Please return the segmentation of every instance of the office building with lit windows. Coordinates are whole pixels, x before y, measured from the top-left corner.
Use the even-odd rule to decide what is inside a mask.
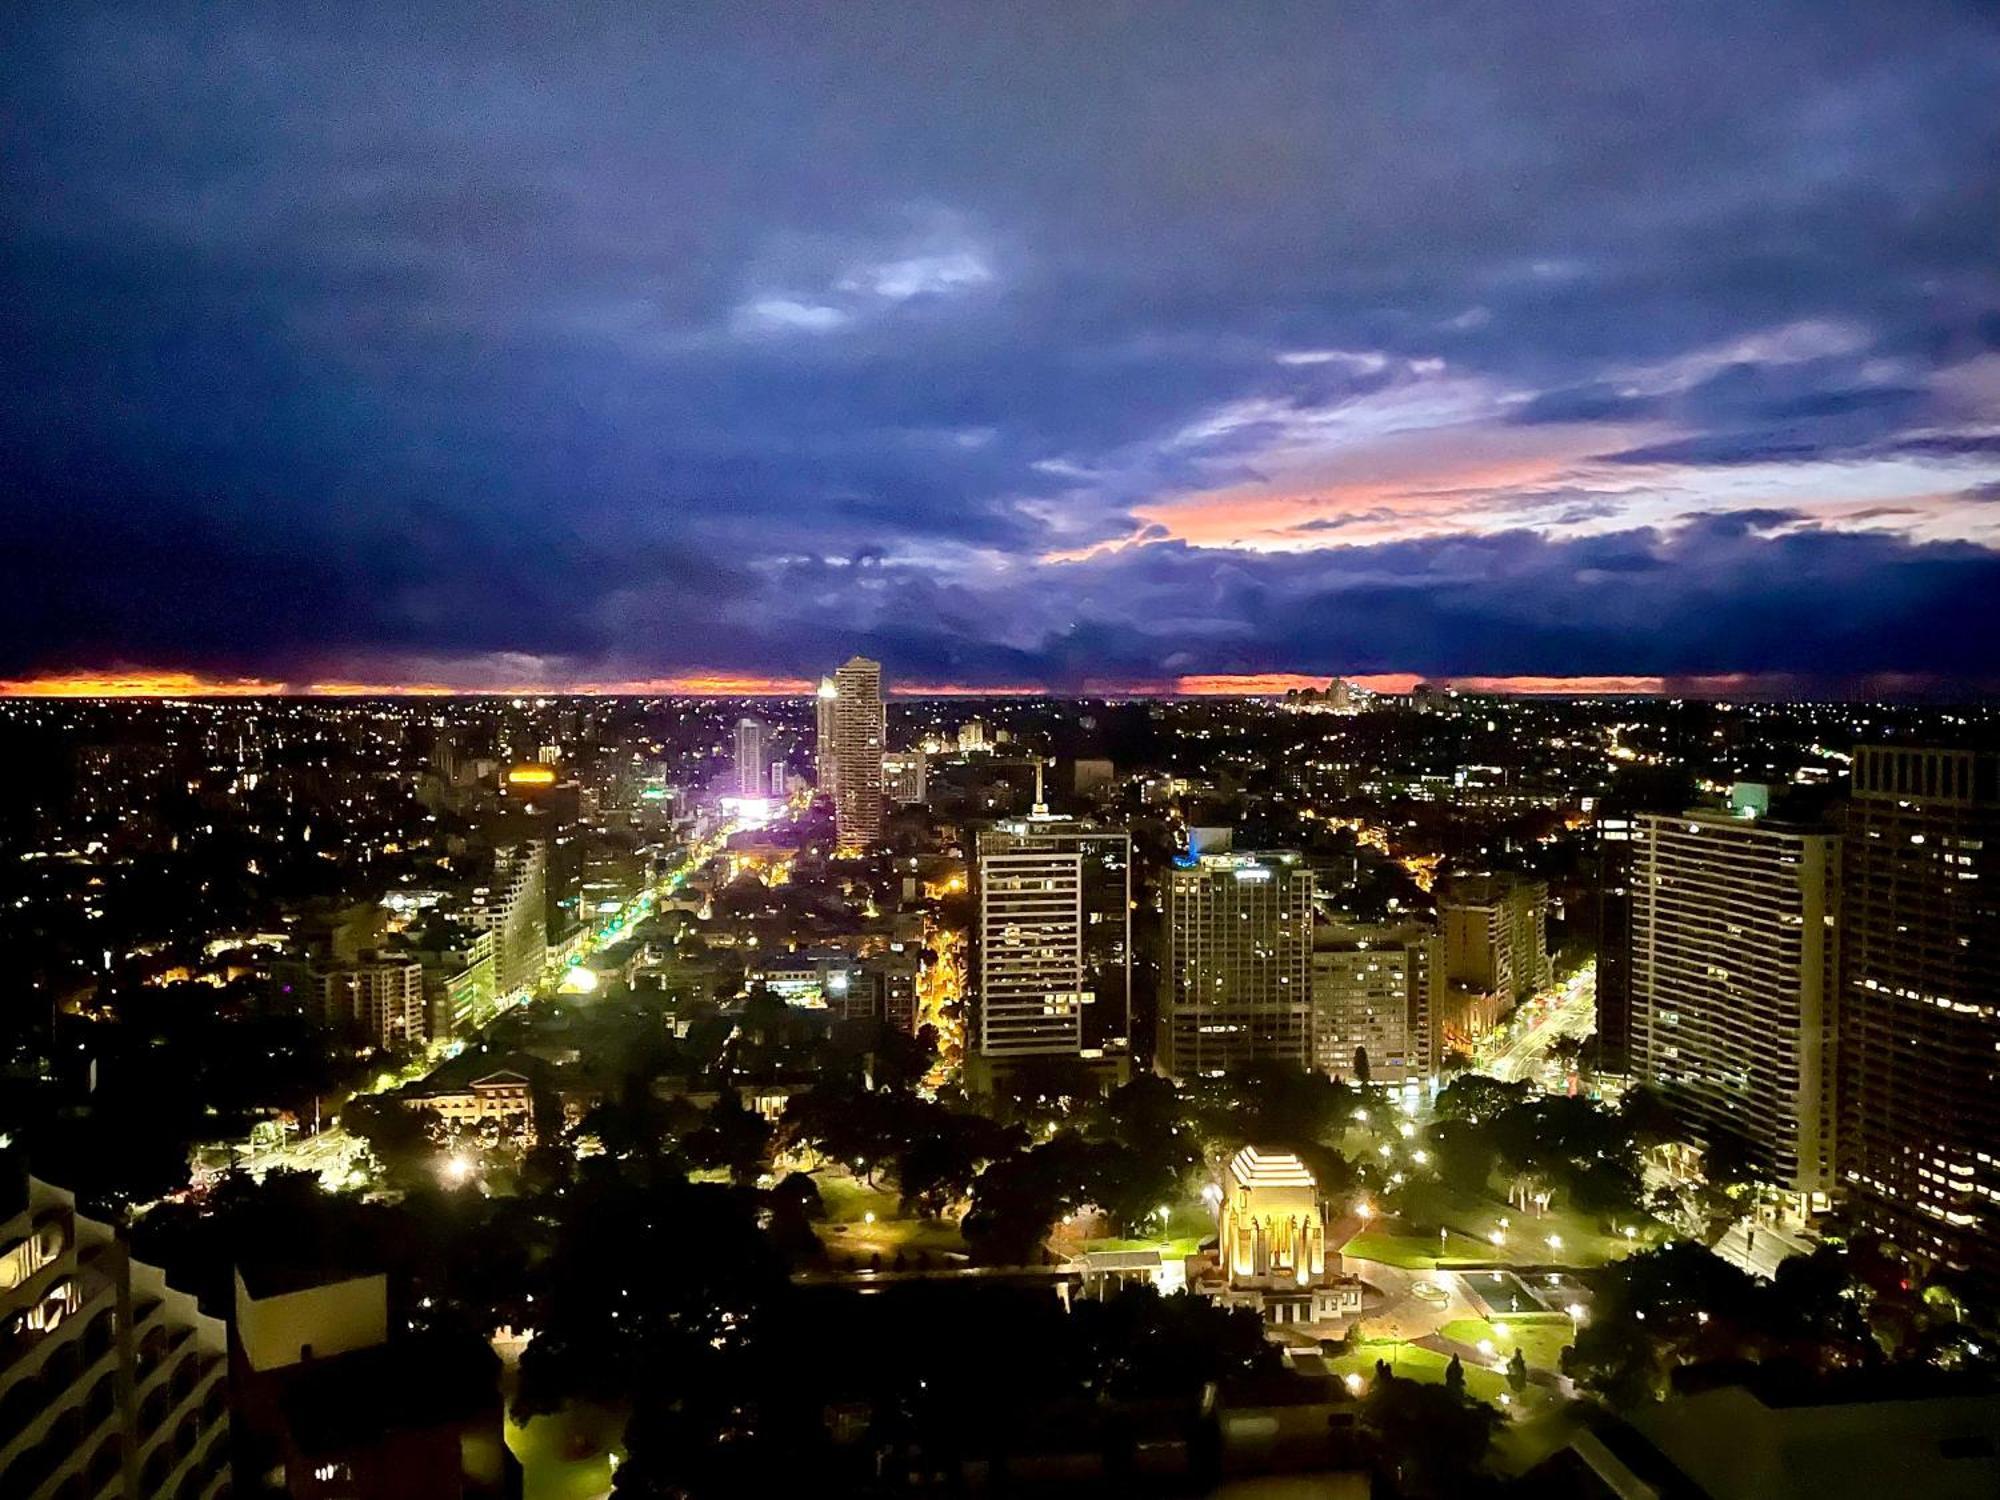
[[[1129,833],[1088,821],[1040,813],[991,825],[978,834],[974,870],[978,911],[970,1001],[972,1051],[990,1058],[1021,1054],[1029,1036],[1035,1052],[1124,1051],[1130,1035],[1131,967],[1131,839]],[[1048,995],[1075,996],[1073,1008],[1042,1001]]]
[[[1170,1077],[1187,1078],[1217,1073],[1241,1062],[1270,1059],[1310,1068],[1314,1057],[1312,966],[1314,875],[1296,852],[1197,854],[1174,863],[1166,882],[1168,952],[1161,979],[1157,1063]]]
[[[1675,815],[1643,814],[1634,819],[1632,863],[1632,1040],[1634,1080],[1652,1087],[1697,1140],[1710,1147],[1726,1135],[1739,1143],[1766,1184],[1797,1197],[1800,1209],[1820,1205],[1834,1184],[1835,995],[1839,954],[1840,839],[1829,831],[1730,812],[1702,809]]]
[[[2000,1272],[2000,753],[1962,749],[1863,746],[1856,751],[1844,831],[1840,1126],[1841,1177],[1855,1217],[1906,1248],[1951,1266]]]

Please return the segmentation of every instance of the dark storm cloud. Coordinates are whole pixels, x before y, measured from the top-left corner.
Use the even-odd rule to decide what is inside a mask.
[[[1726,671],[1815,645],[1816,669],[1991,673],[1991,652],[1947,630],[1989,552],[1801,530],[1765,536],[1703,523],[1594,539],[1635,497],[1549,484],[1529,532],[1376,542],[1398,508],[1304,519],[1288,535],[1344,545],[1289,558],[1185,547],[1134,508],[1272,476],[1301,427],[1446,379],[1491,394],[1490,428],[1603,428],[1609,467],[1934,463],[1957,494],[1992,478],[2000,290],[1994,259],[2000,36],[1983,6],[1798,3],[1745,6],[1072,5],[606,6],[15,6],[4,23],[0,102],[9,170],[0,182],[0,671],[122,660],[256,670],[507,653],[644,672],[685,666],[804,671],[863,635],[905,676],[1057,677],[1312,664],[1471,672]],[[1798,568],[1849,591],[1848,627],[1803,630]],[[1488,594],[1481,568],[1555,595],[1527,609]],[[1135,535],[1150,541],[1087,564],[1036,560]]]

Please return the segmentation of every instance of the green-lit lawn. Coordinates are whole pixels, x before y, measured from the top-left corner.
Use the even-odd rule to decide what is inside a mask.
[[[1528,1315],[1505,1319],[1506,1335],[1499,1334],[1491,1321],[1477,1318],[1458,1319],[1445,1323],[1439,1331],[1443,1337],[1475,1347],[1483,1340],[1491,1340],[1499,1358],[1510,1358],[1515,1348],[1520,1347],[1526,1362],[1531,1368],[1559,1372],[1561,1351],[1573,1342],[1573,1332],[1567,1317],[1545,1315]]]
[[[1501,1197],[1466,1195],[1433,1181],[1412,1182],[1395,1195],[1392,1209],[1346,1246],[1344,1254],[1418,1270],[1469,1264],[1598,1266],[1645,1246],[1661,1229],[1650,1220],[1636,1219],[1630,1226],[1639,1232],[1627,1238],[1622,1222],[1613,1230],[1594,1216],[1558,1207],[1541,1216],[1510,1207]],[[1437,1231],[1441,1225],[1447,1233],[1441,1243]]]
[[[815,1175],[828,1217],[814,1227],[835,1265],[852,1258],[867,1264],[878,1253],[886,1266],[901,1252],[908,1262],[927,1254],[934,1264],[945,1264],[948,1254],[965,1254],[964,1242],[955,1223],[902,1216],[898,1194],[830,1169]]]
[[[1191,1197],[1174,1206],[1164,1222],[1158,1235],[1125,1238],[1101,1237],[1081,1241],[1081,1249],[1089,1251],[1159,1250],[1163,1261],[1182,1259],[1196,1252],[1203,1240],[1214,1238],[1217,1232],[1215,1217],[1199,1197]]]

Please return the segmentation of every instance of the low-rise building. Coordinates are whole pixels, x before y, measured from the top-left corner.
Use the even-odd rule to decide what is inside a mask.
[[[1215,1249],[1189,1258],[1186,1281],[1191,1288],[1227,1306],[1251,1307],[1270,1323],[1297,1324],[1352,1317],[1361,1307],[1363,1283],[1339,1271],[1337,1254],[1330,1265],[1325,1241],[1326,1220],[1316,1179],[1297,1155],[1247,1146],[1238,1151],[1226,1169],[1218,1203],[1218,1233]]]

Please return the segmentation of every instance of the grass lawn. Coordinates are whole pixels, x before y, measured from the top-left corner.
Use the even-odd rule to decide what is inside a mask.
[[[1347,1245],[1344,1253],[1417,1270],[1468,1264],[1599,1266],[1647,1245],[1651,1237],[1665,1234],[1664,1228],[1647,1219],[1633,1223],[1639,1234],[1630,1238],[1605,1228],[1595,1216],[1557,1207],[1542,1216],[1509,1207],[1501,1197],[1459,1193],[1432,1180],[1409,1183],[1396,1197],[1396,1210]],[[1441,1249],[1437,1234],[1439,1225],[1447,1231]]]
[[[955,1223],[902,1216],[896,1192],[872,1186],[843,1172],[828,1169],[815,1176],[828,1217],[814,1227],[829,1254],[838,1262],[853,1257],[865,1263],[878,1253],[887,1265],[900,1252],[910,1260],[927,1253],[934,1263],[942,1263],[949,1253],[965,1254],[965,1244]]]
[[[1394,1375],[1442,1385],[1450,1357],[1406,1342],[1399,1344],[1392,1340],[1366,1340],[1358,1352],[1331,1358],[1327,1364],[1337,1374],[1359,1373],[1365,1378],[1373,1377],[1377,1360],[1389,1361]],[[1501,1393],[1510,1393],[1504,1376],[1462,1361],[1468,1393],[1478,1399],[1497,1404]],[[1532,1386],[1526,1396],[1515,1399],[1517,1404],[1526,1404],[1537,1395]]]
[[[623,1416],[595,1406],[576,1405],[552,1414],[533,1417],[525,1426],[506,1421],[504,1436],[523,1469],[523,1500],[594,1500],[609,1493],[612,1482],[611,1454],[618,1450],[622,1440]]]
[[[1102,1237],[1081,1241],[1081,1248],[1086,1251],[1159,1250],[1164,1261],[1184,1258],[1196,1252],[1203,1240],[1214,1238],[1217,1232],[1215,1217],[1198,1196],[1178,1203],[1169,1214],[1159,1235],[1128,1238]]]
[[[1491,1341],[1500,1358],[1510,1358],[1515,1348],[1520,1347],[1526,1362],[1531,1368],[1560,1373],[1560,1354],[1574,1339],[1573,1331],[1568,1318],[1558,1315],[1529,1315],[1507,1318],[1504,1322],[1508,1332],[1504,1336],[1496,1332],[1493,1323],[1479,1318],[1456,1319],[1444,1324],[1439,1331],[1445,1338],[1476,1347],[1482,1339]]]

